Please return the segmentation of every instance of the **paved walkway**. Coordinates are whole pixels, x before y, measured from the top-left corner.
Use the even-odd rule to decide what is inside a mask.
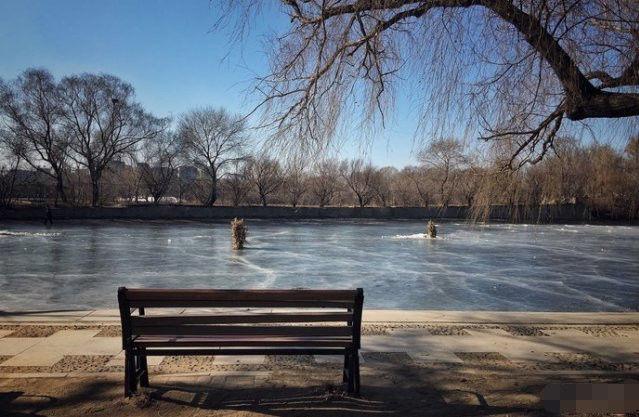
[[[397,363],[417,363],[428,366],[452,366],[477,365],[488,366],[493,370],[515,368],[535,372],[593,372],[639,372],[639,313],[518,313],[367,310],[364,317],[361,359],[364,364]],[[121,372],[124,358],[119,335],[119,317],[116,310],[97,310],[93,311],[39,312],[0,315],[0,377],[18,377],[76,375],[99,372]],[[150,364],[155,373],[197,372],[212,373],[239,369],[260,372],[272,369],[272,358],[256,357],[173,358],[153,357]],[[342,357],[302,358],[317,363],[341,363]]]

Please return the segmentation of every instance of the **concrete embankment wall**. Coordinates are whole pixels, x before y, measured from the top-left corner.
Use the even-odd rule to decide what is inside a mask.
[[[268,207],[250,206],[233,207],[163,206],[132,206],[128,207],[102,207],[96,208],[84,207],[52,208],[53,220],[107,219],[154,220],[223,220],[236,217],[250,219],[421,219],[467,219],[469,215],[467,207],[455,206],[445,208],[433,207],[426,208],[420,207],[296,207],[298,208],[275,206]],[[495,206],[491,208],[490,220],[498,221],[531,222],[580,222],[593,220],[588,210],[580,205],[550,205],[532,209],[515,209],[504,206]],[[46,208],[30,208],[0,209],[0,220],[43,220],[46,216]]]

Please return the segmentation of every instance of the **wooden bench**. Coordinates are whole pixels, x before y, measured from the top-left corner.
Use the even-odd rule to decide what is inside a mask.
[[[123,347],[125,351],[125,395],[129,396],[137,390],[138,383],[145,388],[149,383],[147,356],[186,355],[344,355],[343,382],[348,393],[360,393],[359,357],[363,292],[361,288],[354,290],[220,290],[198,289],[131,289],[122,287],[117,290],[121,320]],[[189,309],[180,313],[181,308]]]

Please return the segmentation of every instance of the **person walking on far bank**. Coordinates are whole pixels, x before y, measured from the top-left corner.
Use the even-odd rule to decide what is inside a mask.
[[[51,207],[48,205],[47,204],[46,211],[46,215],[45,220],[44,222],[45,226],[52,226],[53,224],[53,219]]]

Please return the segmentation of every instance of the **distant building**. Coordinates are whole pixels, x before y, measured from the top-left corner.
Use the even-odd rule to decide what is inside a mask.
[[[119,160],[115,160],[110,162],[109,162],[108,166],[111,171],[117,173],[119,173],[123,171],[127,168],[127,164],[123,161]]]
[[[17,169],[15,172],[15,188],[14,192],[16,198],[33,199],[42,199],[47,198],[49,191],[54,184],[52,179],[44,173],[35,170]]]
[[[194,166],[190,165],[183,165],[178,168],[178,178],[182,181],[189,182],[194,181],[198,178],[200,173],[198,168]]]

